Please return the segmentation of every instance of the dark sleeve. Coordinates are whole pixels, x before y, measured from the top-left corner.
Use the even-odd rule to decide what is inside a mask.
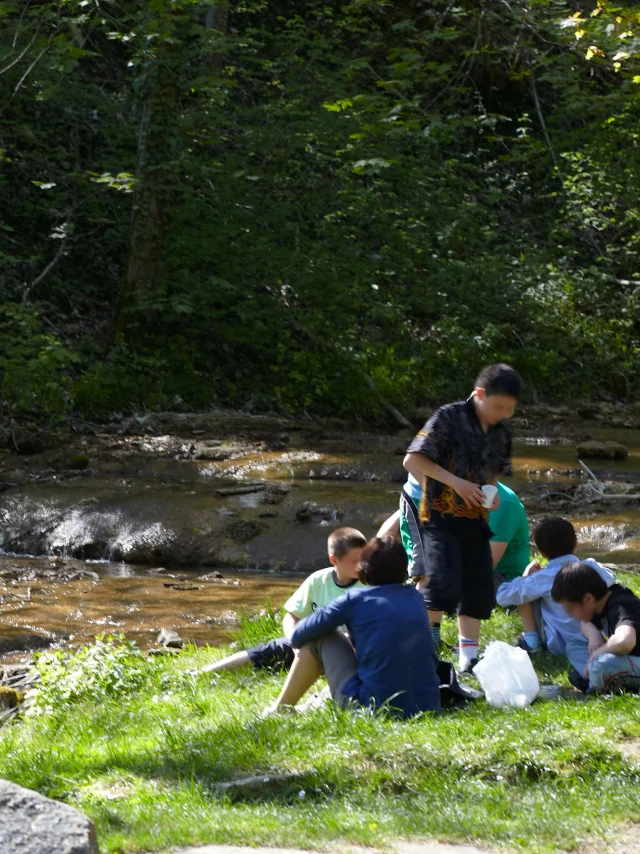
[[[625,625],[630,626],[640,633],[640,601],[633,600],[629,602],[621,602],[616,606],[615,617],[615,629]]]
[[[501,444],[501,451],[499,465],[498,475],[509,476],[512,474],[512,443],[511,432],[508,426],[504,425],[504,431],[503,440]]]
[[[408,448],[407,453],[422,453],[439,465],[446,465],[449,453],[451,438],[451,416],[444,407],[435,412],[416,436]]]
[[[351,597],[348,593],[343,595],[328,605],[318,609],[298,622],[295,627],[291,636],[292,647],[299,648],[309,642],[325,635],[343,625],[348,625],[348,618],[351,608]]]

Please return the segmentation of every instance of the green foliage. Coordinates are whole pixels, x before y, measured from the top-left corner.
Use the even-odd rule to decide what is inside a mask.
[[[640,6],[597,2],[579,10],[567,0],[477,4],[348,2],[332,6],[308,0],[206,6],[194,0],[119,5],[106,14],[80,0],[53,7],[2,0],[3,127],[1,187],[0,299],[52,319],[52,336],[82,360],[65,362],[65,395],[46,393],[37,408],[44,414],[66,407],[96,418],[127,409],[164,407],[178,394],[192,407],[223,405],[378,417],[381,394],[400,406],[464,393],[477,369],[489,360],[508,359],[521,369],[529,394],[544,398],[606,394],[621,398],[640,392],[638,307],[640,192]],[[22,408],[19,383],[12,381],[4,394],[11,407]],[[371,376],[380,394],[372,393],[363,376]]]
[[[235,645],[242,650],[257,644],[282,637],[282,620],[284,612],[280,609],[275,612],[267,602],[265,608],[257,614],[251,614],[244,612],[240,614],[240,625],[233,635]]]
[[[56,336],[44,331],[37,310],[32,306],[6,304],[0,308],[0,393],[5,410],[11,417],[22,416],[60,416],[70,409],[71,399],[69,392],[72,372],[79,359],[76,353],[64,346]]]
[[[66,714],[69,705],[85,701],[97,703],[123,695],[130,694],[140,687],[150,666],[143,659],[134,641],[125,641],[123,636],[97,637],[95,643],[84,647],[73,653],[58,651],[39,653],[36,658],[35,669],[41,680],[36,687],[28,693],[27,716]]]

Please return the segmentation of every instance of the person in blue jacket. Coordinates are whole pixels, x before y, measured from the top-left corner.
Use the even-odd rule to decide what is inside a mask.
[[[404,548],[391,537],[375,538],[369,541],[363,551],[360,566],[360,579],[367,587],[351,591],[299,621],[291,636],[292,645],[300,650],[278,699],[268,712],[273,712],[294,706],[324,671],[333,700],[339,707],[358,706],[388,709],[391,714],[405,717],[440,708],[439,680],[436,671],[435,649],[423,598],[413,587],[406,585],[408,560]],[[350,640],[338,629],[347,626]]]

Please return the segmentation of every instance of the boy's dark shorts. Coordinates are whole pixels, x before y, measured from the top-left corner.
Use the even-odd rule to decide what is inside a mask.
[[[293,648],[289,640],[283,637],[268,642],[257,645],[248,649],[247,654],[255,669],[290,669],[294,660],[294,655]]]
[[[514,579],[509,579],[504,573],[494,570],[494,589],[496,593],[498,589],[501,584],[506,583]]]
[[[489,540],[484,534],[460,537],[440,528],[424,527],[422,532],[426,566],[428,575],[423,593],[428,610],[455,613],[477,619],[489,619],[496,602],[495,597],[493,563]]]

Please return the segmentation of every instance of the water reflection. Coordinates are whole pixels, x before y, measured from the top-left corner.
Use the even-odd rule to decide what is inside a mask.
[[[300,576],[228,572],[216,581],[200,580],[203,570],[186,573],[163,572],[152,575],[142,569],[124,565],[92,562],[91,569],[99,574],[97,579],[83,578],[59,583],[46,577],[23,581],[0,577],[0,636],[16,638],[34,632],[64,643],[81,644],[102,633],[123,632],[143,648],[154,645],[158,633],[162,628],[175,629],[185,640],[213,644],[227,642],[243,609],[253,613],[270,602],[274,608],[280,607],[299,582]],[[11,568],[50,570],[50,560],[0,558],[0,574]],[[86,566],[82,561],[64,563],[70,569]]]

